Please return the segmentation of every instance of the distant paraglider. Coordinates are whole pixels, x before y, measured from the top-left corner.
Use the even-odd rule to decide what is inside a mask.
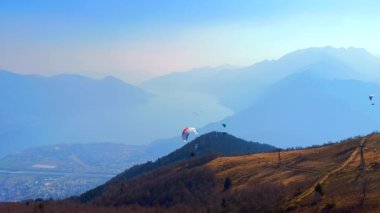
[[[226,123],[222,123],[222,127],[225,129],[227,126],[227,124]],[[228,133],[224,132],[223,131],[223,135],[226,135]]]
[[[372,93],[370,96],[369,94],[369,99],[371,103],[371,105],[375,105],[374,100],[374,96]]]
[[[191,132],[192,132],[197,135],[198,135],[198,133],[196,129],[197,128],[192,127],[188,127],[184,129],[183,128],[182,135],[182,140],[185,142],[187,142],[188,137]]]

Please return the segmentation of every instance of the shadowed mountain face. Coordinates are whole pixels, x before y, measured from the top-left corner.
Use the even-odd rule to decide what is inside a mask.
[[[0,71],[0,96],[1,100],[0,109],[0,144],[1,148],[0,155],[12,151],[23,148],[45,144],[75,142],[84,142],[107,141],[108,136],[113,134],[118,137],[117,131],[126,120],[120,120],[119,116],[124,112],[136,106],[147,102],[152,95],[136,87],[127,84],[112,77],[108,77],[101,80],[93,80],[79,76],[69,75],[63,75],[46,78],[39,76],[35,76],[19,75],[3,71]]]
[[[82,202],[90,202],[100,198],[98,197],[106,196],[111,187],[138,176],[165,166],[172,165],[178,162],[195,158],[194,163],[198,159],[202,158],[201,162],[208,161],[218,156],[230,156],[272,151],[276,149],[275,147],[268,145],[255,142],[248,142],[225,133],[219,132],[212,132],[201,136],[166,156],[161,158],[154,162],[147,162],[147,163],[134,166],[112,179],[105,184],[87,192],[81,195],[79,198]]]

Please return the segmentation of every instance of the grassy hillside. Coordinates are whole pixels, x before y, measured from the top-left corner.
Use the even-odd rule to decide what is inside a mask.
[[[146,163],[134,166],[112,179],[105,184],[87,192],[81,195],[79,198],[82,202],[88,202],[103,194],[109,186],[115,185],[147,172],[188,159],[197,158],[205,156],[209,160],[218,156],[229,156],[272,151],[276,149],[275,147],[268,145],[255,142],[248,142],[225,133],[219,132],[212,132],[207,134],[203,135],[188,143],[181,148],[164,157],[160,158],[154,162],[150,161]]]
[[[365,137],[349,139],[340,143],[319,147],[301,150],[290,150],[279,153],[275,152],[225,157],[211,158],[206,156],[193,158],[172,164],[124,181],[112,184],[100,195],[87,204],[81,204],[69,202],[65,203],[57,202],[57,206],[68,205],[70,208],[89,212],[85,209],[110,207],[109,211],[118,211],[125,209],[143,212],[180,212],[276,212],[280,211],[309,212],[322,212],[326,211],[343,212],[370,212],[379,211],[380,183],[378,178],[380,174],[380,155],[378,151],[380,147],[380,134],[373,134]],[[359,171],[360,159],[360,144],[364,144],[365,169]],[[8,205],[1,205],[0,210],[7,208],[14,209],[26,203]],[[53,210],[55,203],[46,202]]]
[[[379,165],[380,155],[375,151],[380,148],[379,135],[371,135],[365,138],[359,138],[347,140],[341,143],[312,149],[285,151],[280,153],[280,160],[277,152],[229,157],[220,157],[210,161],[198,158],[160,169],[110,187],[92,202],[102,206],[121,206],[136,205],[148,207],[160,206],[162,208],[176,209],[183,205],[190,209],[194,208],[205,211],[258,211],[300,210],[304,212],[313,211],[322,211],[329,208],[339,210],[350,211],[369,210],[380,207],[377,203],[378,182],[375,177],[379,175],[380,169]],[[367,140],[365,154],[367,169],[363,171],[358,171],[360,151],[358,145]],[[319,181],[324,194],[318,193],[313,189]],[[311,192],[302,199],[295,202],[293,201],[311,188]],[[366,182],[366,196],[363,202],[363,182]]]

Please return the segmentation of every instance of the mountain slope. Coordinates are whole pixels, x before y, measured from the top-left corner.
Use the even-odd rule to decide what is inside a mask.
[[[256,205],[267,208],[280,208],[282,203],[300,190],[301,191],[318,178],[318,175],[328,171],[345,160],[356,146],[358,140],[351,140],[341,144],[306,150],[286,151],[282,152],[281,166],[278,165],[278,152],[228,157],[220,157],[210,161],[210,159],[195,158],[153,171],[129,180],[127,179],[117,182],[112,182],[102,194],[93,200],[96,205],[117,206],[138,204],[142,206],[148,206],[174,207],[179,204],[198,208],[204,210],[208,208],[219,209],[223,207],[222,200],[226,200],[226,209],[247,208],[251,205]],[[259,199],[260,193],[270,189],[269,194],[262,194],[260,201],[244,203],[249,200],[254,201],[253,197]],[[225,183],[228,177],[230,184]]]
[[[380,209],[380,205],[378,201],[380,186],[378,177],[380,173],[379,161],[380,134],[372,134],[365,137],[358,137],[345,140],[338,143],[300,150],[283,150],[280,154],[276,152],[238,156],[220,157],[213,159],[206,156],[192,158],[119,182],[112,182],[103,193],[89,204],[79,204],[71,201],[18,203],[14,204],[0,204],[0,209],[32,209],[42,205],[50,211],[55,211],[59,208],[94,211],[106,210],[110,212],[132,211],[137,212],[248,212],[281,212],[285,210],[292,212],[375,212]],[[365,143],[364,154],[366,165],[365,170],[359,170],[360,160],[360,150],[359,145]],[[289,208],[287,204],[317,185],[320,183],[319,189],[312,192],[300,199]]]
[[[277,149],[274,147],[269,145],[252,142],[248,142],[225,133],[217,132],[212,132],[201,136],[166,156],[161,158],[154,162],[150,162],[132,167],[109,181],[105,184],[87,192],[81,195],[79,198],[82,202],[87,202],[92,201],[107,193],[108,187],[122,182],[143,174],[168,165],[172,165],[178,162],[196,157],[199,158],[204,157],[209,160],[213,158],[212,156],[229,156],[254,153],[271,151]]]
[[[380,156],[377,151],[380,147],[379,141],[380,135],[376,134],[361,138],[350,139],[338,144],[303,150],[281,151],[281,162],[279,163],[277,152],[243,156],[225,157],[220,157],[213,160],[192,159],[169,167],[162,168],[130,180],[115,184],[102,196],[94,201],[97,205],[120,206],[137,204],[144,207],[158,206],[163,209],[193,209],[199,211],[262,211],[266,210],[278,211],[286,206],[286,202],[307,190],[327,174],[330,174],[325,182],[321,182],[324,193],[320,198],[315,191],[291,208],[301,212],[320,211],[325,208],[334,208],[338,210],[348,211],[352,209],[360,210],[379,209],[380,205],[377,201],[379,194],[378,176],[380,172],[377,162]],[[360,172],[358,169],[360,161],[358,146],[363,140],[367,140],[365,154],[367,166],[366,171]],[[366,181],[367,193],[364,204],[362,206],[363,192],[362,194],[363,181]],[[226,184],[228,178],[231,184]]]

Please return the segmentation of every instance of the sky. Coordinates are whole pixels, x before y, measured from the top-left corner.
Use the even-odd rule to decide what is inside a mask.
[[[247,66],[266,59],[275,59],[294,50],[310,47],[328,46],[341,47],[361,47],[376,55],[380,55],[380,24],[379,1],[329,0],[265,0],[260,1],[236,0],[79,0],[0,0],[0,68],[18,73],[51,75],[61,73],[74,73],[97,77],[112,75],[131,82],[140,82],[151,77],[177,71],[185,71],[197,67],[226,65]]]

